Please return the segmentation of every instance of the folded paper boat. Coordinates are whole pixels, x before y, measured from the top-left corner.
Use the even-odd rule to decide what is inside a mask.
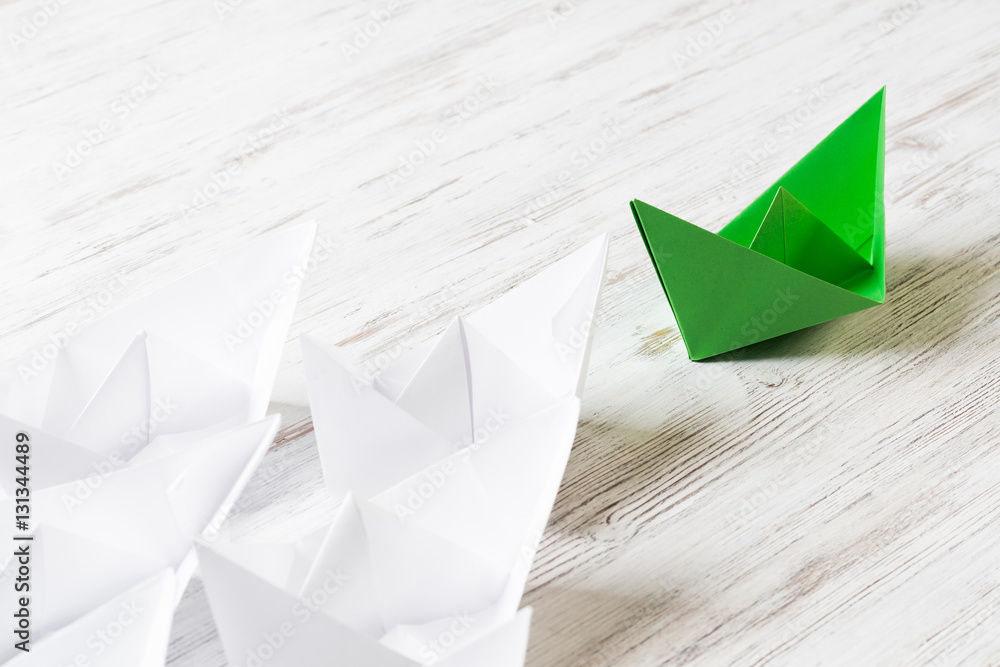
[[[117,667],[157,667],[163,664],[174,610],[196,565],[193,540],[216,531],[274,439],[281,418],[264,416],[315,229],[311,223],[269,234],[181,279],[66,335],[59,345],[49,344],[0,369],[0,433],[24,433],[29,441],[30,529],[17,531],[18,544],[31,552],[31,640],[28,653],[16,649],[11,641],[0,647],[0,662],[20,667],[83,664]],[[0,509],[12,518],[23,495],[14,454],[0,460]],[[0,586],[0,611],[12,618],[24,593]],[[239,325],[267,299],[269,316],[251,319],[257,324],[240,332]],[[6,561],[0,579],[12,581],[19,567],[18,557]]]
[[[584,380],[594,333],[594,317],[605,269],[608,239],[605,235],[580,249],[468,317],[455,319],[440,337],[407,353],[371,381],[345,361],[344,352],[302,337],[311,409],[327,488],[340,503],[333,522],[294,544],[229,543],[222,539],[200,547],[201,576],[229,662],[250,665],[256,660],[275,667],[338,665],[361,667],[440,665],[447,667],[519,667],[524,663],[531,609],[518,609],[530,568],[557,493],[575,435]]]
[[[703,359],[878,305],[885,300],[885,237],[883,183],[884,178],[885,88],[880,90],[716,235],[638,200],[631,201],[631,209],[692,361]]]

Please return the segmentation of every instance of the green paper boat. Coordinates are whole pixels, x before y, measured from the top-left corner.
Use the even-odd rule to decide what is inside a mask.
[[[692,361],[707,358],[884,303],[885,293],[885,245],[883,188],[885,87],[863,105],[716,235],[638,200],[631,201],[631,209]]]

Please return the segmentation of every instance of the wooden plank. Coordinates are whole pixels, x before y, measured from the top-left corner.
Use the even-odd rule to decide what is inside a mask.
[[[3,359],[40,346],[86,314],[117,274],[123,285],[108,308],[129,302],[249,237],[309,218],[336,252],[307,279],[271,403],[286,425],[230,523],[238,535],[290,536],[320,524],[334,509],[322,486],[296,335],[311,332],[373,365],[440,332],[454,315],[470,312],[603,231],[613,233],[609,272],[577,442],[524,599],[536,609],[528,665],[1000,664],[1000,491],[997,201],[1000,16],[987,0],[806,3],[698,2],[405,0],[391,4],[261,0],[66,3],[33,32],[25,27],[40,10],[37,2],[16,0],[0,5],[9,51],[1,61],[5,214],[0,224]],[[759,345],[725,361],[689,363],[625,203],[636,196],[716,231],[884,83],[888,85],[886,164],[889,297],[884,306]],[[198,582],[187,593],[175,619],[170,665],[216,667],[226,664]]]

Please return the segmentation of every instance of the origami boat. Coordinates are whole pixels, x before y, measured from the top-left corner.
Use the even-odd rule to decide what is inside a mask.
[[[28,443],[22,462],[12,454],[0,460],[0,510],[12,517],[25,496],[19,477],[30,478],[30,518],[17,528],[16,544],[30,552],[31,591],[17,591],[13,585],[0,586],[0,609],[9,618],[30,598],[30,643],[23,652],[9,642],[0,647],[0,664],[22,667],[87,664],[108,667],[161,667],[164,663],[174,610],[197,564],[193,540],[216,532],[274,440],[281,418],[265,415],[282,348],[302,282],[295,272],[308,261],[316,226],[308,223],[270,233],[173,283],[83,326],[68,329],[35,351],[0,368],[0,431]],[[0,579],[10,582],[19,574],[19,558],[9,558],[0,570]]]
[[[303,336],[302,347],[317,441],[327,487],[340,506],[331,523],[296,543],[228,543],[220,539],[200,549],[203,582],[229,662],[277,667],[348,665],[352,667],[522,667],[527,646],[531,609],[518,609],[534,556],[551,511],[574,439],[593,332],[594,315],[605,269],[608,237],[590,243],[466,318],[456,318],[440,336],[400,357],[373,380],[353,370],[341,351]]]
[[[885,88],[879,91],[727,225],[717,235],[638,200],[631,201],[631,209],[682,336],[690,359],[701,360],[884,303],[885,293],[884,162]]]

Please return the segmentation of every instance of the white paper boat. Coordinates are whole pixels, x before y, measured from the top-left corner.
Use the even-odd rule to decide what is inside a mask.
[[[78,655],[94,664],[128,667],[162,664],[173,611],[196,564],[193,539],[214,533],[274,439],[281,417],[263,418],[316,228],[312,223],[263,236],[241,249],[74,332],[0,369],[0,432],[29,436],[30,529],[17,532],[31,552],[31,652],[22,654],[9,642],[0,646],[0,661],[43,666],[73,664]],[[120,637],[103,648],[93,628],[133,597],[148,607]],[[21,488],[14,452],[0,460],[0,512],[13,519]],[[14,586],[1,586],[0,612],[11,618],[20,605]],[[8,561],[0,577],[16,577],[18,558]]]
[[[229,662],[243,666],[257,660],[274,667],[349,665],[368,667],[424,665],[517,667],[524,664],[530,610],[517,611],[533,558],[552,507],[573,442],[609,243],[606,236],[590,243],[466,319],[457,318],[438,339],[406,355],[368,384],[351,369],[342,352],[302,337],[311,408],[327,487],[341,503],[333,523],[295,544],[233,544],[220,541],[201,549],[202,577]]]

